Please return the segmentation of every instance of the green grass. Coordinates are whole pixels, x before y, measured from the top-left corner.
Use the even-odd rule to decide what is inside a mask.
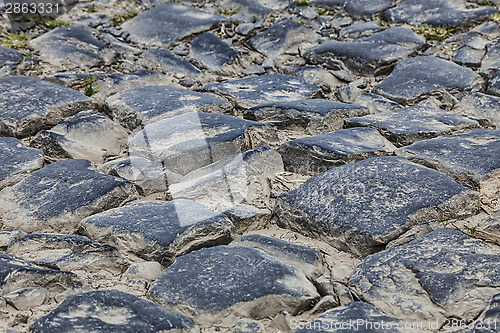
[[[378,25],[381,26],[385,26],[390,27],[390,24],[387,22],[382,20],[378,20]]]
[[[440,26],[432,27],[425,25],[423,25],[412,29],[412,30],[426,38],[426,40],[431,40],[442,41],[452,36],[456,31],[456,29],[451,27],[444,26]]]
[[[318,15],[322,16],[325,15],[333,15],[333,13],[329,10],[325,8],[319,8],[317,9]]]
[[[227,16],[231,16],[235,14],[236,14],[241,11],[241,6],[240,6],[234,10],[230,10],[226,8],[221,7],[221,8],[216,10],[215,13],[218,14]]]
[[[126,12],[121,14],[118,14],[112,17],[111,20],[114,25],[119,25],[137,16],[138,14],[137,12],[130,10]]]
[[[0,37],[0,45],[4,46],[9,48],[18,50],[19,49],[26,48],[27,46],[27,38],[25,34],[23,33],[13,33],[9,34],[6,34],[2,37]]]
[[[85,95],[89,97],[99,92],[99,87],[97,86],[95,86],[96,79],[90,75],[86,82],[82,83],[80,86],[80,88],[82,88]]]
[[[498,4],[490,0],[484,0],[479,3],[482,6],[495,6]]]
[[[295,1],[295,5],[298,6],[308,6],[309,4],[309,0],[297,0],[299,1]]]

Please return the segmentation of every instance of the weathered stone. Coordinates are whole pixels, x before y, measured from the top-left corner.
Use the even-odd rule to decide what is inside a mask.
[[[295,77],[277,74],[247,77],[242,79],[223,82],[205,85],[202,89],[226,96],[232,100],[236,106],[245,109],[261,104],[272,102],[281,102],[318,97],[321,91],[319,87],[314,85],[308,84],[304,81]]]
[[[287,264],[301,269],[308,278],[313,280],[322,275],[324,270],[323,263],[323,257],[319,252],[311,248],[287,242],[280,239],[272,238],[255,234],[253,235],[245,235],[233,241],[229,246],[234,246],[255,248],[261,250]]]
[[[500,130],[475,129],[467,132],[418,142],[398,150],[398,154],[414,162],[433,168],[448,175],[461,184],[476,190],[481,190],[483,203],[491,202],[492,204],[500,198]]]
[[[258,319],[276,315],[281,309],[294,314],[308,307],[312,299],[318,297],[316,290],[312,284],[307,279],[303,272],[296,268],[285,264],[261,251],[256,249],[240,247],[217,246],[207,249],[203,249],[178,258],[173,265],[167,268],[152,286],[149,293],[152,297],[162,304],[174,307],[189,307],[196,313],[199,320],[209,320],[210,316],[219,315],[225,317],[234,316]]]
[[[500,70],[499,70],[490,78],[488,86],[487,93],[493,95],[500,97]]]
[[[275,212],[280,226],[289,228],[313,237],[321,239],[342,250],[350,251],[360,257],[375,252],[413,226],[434,219],[440,220],[470,216],[476,214],[479,208],[479,198],[478,194],[454,182],[451,178],[436,171],[410,162],[400,157],[376,157],[335,168],[312,178],[297,189],[279,196],[276,203]]]
[[[93,332],[125,332],[129,333],[140,332],[148,333],[159,332],[195,332],[195,324],[188,318],[165,308],[127,293],[111,290],[96,291],[69,296],[62,304],[47,315],[39,319],[29,327],[31,333],[80,331]]]
[[[168,187],[172,198],[187,198],[197,201],[214,210],[224,203],[238,204],[245,203],[265,208],[271,192],[270,182],[277,174],[284,171],[281,156],[275,150],[261,146],[239,154],[229,156],[215,163],[190,172],[177,183]]]
[[[311,66],[303,65],[301,66],[279,66],[280,73],[288,75],[292,75],[302,79],[307,83],[319,86],[324,92],[331,92],[337,87],[343,85],[345,81],[352,81],[353,78],[349,70],[330,71],[320,66]]]
[[[338,333],[352,331],[363,333],[377,332],[392,333],[399,333],[408,332],[398,327],[404,327],[404,323],[396,318],[385,315],[377,310],[373,305],[363,302],[352,302],[341,307],[330,310],[324,313],[312,322],[301,324],[300,328],[294,331],[294,333],[325,333],[330,332]]]
[[[80,231],[92,239],[118,247],[122,252],[131,252],[147,260],[155,260],[164,265],[170,265],[176,256],[185,254],[202,247],[229,243],[232,239],[231,233],[234,226],[224,215],[210,210],[198,203],[184,199],[179,199],[172,201],[165,202],[159,201],[136,201],[122,207],[109,210],[105,212],[88,217],[80,223]]]
[[[491,300],[490,304],[474,322],[469,324],[465,329],[461,330],[456,333],[494,333],[498,330],[498,326],[500,321],[500,294],[496,294]],[[451,320],[448,326],[450,327],[453,322]]]
[[[368,42],[388,42],[396,44],[402,45],[413,48],[417,48],[425,44],[425,38],[417,34],[411,30],[403,27],[395,26],[382,31],[363,38],[358,39],[357,41]]]
[[[208,30],[215,25],[229,20],[222,16],[205,12],[179,3],[164,3],[157,6],[140,14],[134,18],[122,24],[122,30],[129,34],[130,40],[136,43],[159,47],[167,47],[170,43],[188,36]],[[164,22],[159,25],[158,22]]]
[[[341,129],[345,118],[367,115],[368,111],[365,107],[323,99],[312,99],[308,100],[300,100],[285,102],[277,102],[267,103],[255,106],[246,110],[242,116],[246,119],[253,120],[272,125],[280,129],[290,129],[296,127],[304,130],[310,134],[324,133],[329,131]]]
[[[384,29],[377,21],[368,21],[370,22],[355,23],[344,28],[339,32],[339,36],[342,40],[349,39],[354,39],[366,36],[369,36]]]
[[[446,134],[450,134],[472,128],[479,127],[478,122],[454,113],[433,108],[421,106],[412,106],[405,108],[392,110],[373,115],[369,115],[361,117],[346,118],[345,123],[345,127],[370,127],[379,130],[381,134],[397,146],[407,145],[417,141],[431,138]]]
[[[247,13],[256,15],[260,16],[264,16],[268,13],[272,11],[281,11],[287,8],[292,2],[291,0],[223,0],[223,6],[229,10],[235,10],[239,9],[240,13]]]
[[[223,203],[218,206],[216,210],[220,211],[228,217],[231,221],[235,227],[234,232],[241,234],[249,230],[261,229],[263,227],[270,221],[271,217],[271,212],[268,210],[260,209],[256,207],[250,205],[242,204],[233,204]]]
[[[390,76],[374,87],[373,92],[381,95],[404,105],[411,103],[427,94],[447,89],[468,90],[472,89],[475,80],[480,77],[470,69],[460,66],[452,62],[431,56],[422,56],[399,61]]]
[[[41,129],[49,128],[55,125],[65,118],[73,115],[82,110],[92,109],[95,105],[94,100],[77,91],[32,77],[24,76],[17,76],[0,79],[0,136],[10,136],[23,137],[34,134]]]
[[[234,63],[240,54],[239,51],[212,33],[206,32],[196,37],[190,44],[190,58],[201,67],[215,72],[222,71],[229,65]]]
[[[482,7],[474,9],[466,9],[465,0],[406,0],[396,6],[383,12],[389,21],[402,22],[412,25],[453,26],[452,27],[463,25],[477,19],[483,19],[498,11],[493,7]]]
[[[483,126],[500,127],[500,97],[496,97],[476,92],[472,92],[466,94],[459,103],[457,103],[451,111],[462,115],[477,121]]]
[[[249,148],[270,142],[276,141],[275,132],[272,127],[264,124],[226,115],[197,112],[192,112],[166,119],[147,125],[144,129],[136,134],[129,142],[129,150],[131,154],[147,158],[163,164],[165,168],[184,176],[191,171],[218,161],[227,156],[239,153]]]
[[[284,20],[277,22],[268,29],[256,35],[249,39],[250,45],[258,51],[270,58],[277,58],[284,54],[290,54],[299,55],[299,47],[306,49],[313,46],[319,41],[320,36],[311,29],[300,23],[296,22],[291,19],[284,19]]]
[[[19,140],[9,137],[0,138],[0,156],[3,156],[0,160],[0,189],[14,184],[26,177],[31,172],[42,167],[43,165],[43,156],[41,151],[37,149],[25,147]]]
[[[149,282],[155,281],[163,271],[163,267],[158,262],[154,261],[149,261],[151,262],[147,262],[135,263],[131,264],[127,270],[123,275],[129,278],[137,278],[145,280]]]
[[[122,272],[123,260],[115,247],[101,244],[78,235],[44,234],[29,234],[17,239],[10,244],[7,250],[8,253],[33,262],[36,264],[50,268],[69,271],[82,270],[94,272],[104,269],[118,274]]]
[[[350,69],[361,75],[372,74],[377,75],[384,74],[390,71],[392,64],[401,59],[408,58],[414,51],[414,49],[406,46],[383,41],[365,42],[347,42],[332,40],[327,40],[321,44],[308,50],[305,55],[305,59],[310,63],[315,64],[319,63],[326,67],[334,70],[339,69],[339,61],[341,61]]]
[[[48,131],[42,130],[31,141],[30,146],[41,149],[45,155],[55,158],[84,158],[96,163],[103,163],[108,157],[122,154],[125,151],[128,139],[128,134],[121,126],[96,111],[83,111],[70,118],[60,123]]]
[[[380,156],[393,155],[396,148],[375,129],[363,128],[351,128],[332,132],[309,137],[301,138],[286,142],[279,147],[278,151],[282,157],[285,168],[285,170],[306,175],[316,175],[338,166],[372,157]]]
[[[348,13],[356,17],[362,17],[367,16],[371,17],[389,7],[393,4],[393,0],[346,0],[343,9]]]
[[[13,241],[27,234],[20,230],[14,229],[6,229],[8,230],[4,230],[0,231],[0,249],[2,250],[6,250],[9,244]]]
[[[133,185],[124,179],[97,173],[92,169],[89,161],[83,160],[64,160],[49,165],[36,171],[14,186],[5,188],[0,193],[0,217],[2,217],[4,226],[21,229],[26,232],[37,232],[52,231],[70,233],[76,230],[78,222],[85,217],[119,205],[132,194]]]
[[[473,37],[460,46],[456,51],[453,57],[453,61],[461,65],[473,67],[479,67],[484,56],[486,52],[486,45],[488,44],[488,40],[480,37]]]
[[[236,326],[232,332],[233,333],[266,333],[264,326],[261,322],[255,320],[247,319],[242,319],[237,322]]]
[[[403,107],[399,104],[383,97],[379,95],[371,93],[364,93],[355,99],[354,103],[368,108],[370,114],[380,113],[386,111],[402,108]]]
[[[500,291],[500,257],[497,252],[484,243],[474,239],[454,229],[442,228],[406,244],[367,257],[357,268],[350,281],[355,290],[365,301],[369,302],[385,313],[411,322],[436,321],[443,322],[445,318],[460,318],[466,321],[476,318],[492,297]]]
[[[101,166],[99,170],[101,172],[115,176],[125,178],[135,185],[139,193],[143,195],[147,195],[159,192],[164,192],[168,190],[168,185],[179,181],[181,176],[172,172],[164,167],[160,162],[153,162],[145,158],[136,156],[128,156],[122,158],[110,161]]]
[[[120,122],[123,126],[132,131],[138,128],[158,121],[164,119],[190,112],[216,112],[221,113],[230,112],[232,107],[229,103],[219,98],[185,89],[161,85],[163,86],[149,86],[123,91],[112,96],[107,99],[105,105],[114,119]]]
[[[490,45],[487,47],[487,51],[485,56],[482,60],[481,67],[479,68],[483,71],[492,70],[496,70],[500,69],[500,43],[497,43]]]
[[[166,49],[160,48],[155,49],[150,49],[144,52],[142,55],[145,59],[149,60],[159,65],[164,73],[181,74],[191,78],[195,79],[201,76],[202,72],[188,61],[178,56]]]
[[[0,78],[14,75],[19,65],[25,58],[21,52],[17,51],[0,45]]]
[[[49,291],[45,288],[33,287],[28,288],[23,288],[1,296],[6,300],[8,304],[12,305],[15,309],[20,311],[35,308],[41,305],[48,299],[49,295]]]
[[[30,43],[36,52],[40,52],[40,57],[45,61],[55,66],[61,67],[66,66],[70,67],[74,66],[78,66],[82,68],[89,68],[99,66],[104,64],[109,65],[116,55],[115,51],[93,37],[92,34],[82,27],[76,26],[55,29],[37,38],[33,39]]]
[[[5,294],[22,288],[33,287],[38,287],[48,289],[51,293],[60,292],[65,289],[80,284],[75,274],[68,272],[51,269],[39,266],[32,263],[8,254],[0,254],[0,293]]]

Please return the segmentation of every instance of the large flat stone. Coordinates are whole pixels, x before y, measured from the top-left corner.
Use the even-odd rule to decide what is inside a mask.
[[[203,247],[229,243],[232,239],[231,233],[234,226],[224,215],[210,210],[198,203],[184,199],[179,199],[167,202],[159,201],[135,201],[124,206],[91,216],[81,221],[79,228],[82,233],[97,241],[113,245],[123,252],[131,252],[147,260],[155,260],[165,265],[171,264],[175,257]]]
[[[259,250],[250,248],[240,247],[217,246],[207,249],[202,249],[176,259],[175,263],[166,269],[151,287],[149,295],[162,304],[173,307],[190,307],[197,315],[197,320],[211,320],[212,316],[226,317],[230,316],[245,317],[257,319],[273,316],[282,310],[295,314],[309,306],[312,299],[318,296],[315,288],[307,279],[303,272],[276,259]]]
[[[136,43],[159,47],[167,47],[170,43],[197,33],[204,32],[219,23],[229,20],[222,16],[205,12],[179,3],[164,3],[157,6],[140,14],[134,18],[122,24],[122,30],[130,34],[129,39]],[[157,23],[162,21],[162,25]]]
[[[341,333],[348,332],[371,333],[379,332],[390,333],[398,333],[409,332],[399,328],[404,328],[404,323],[396,318],[385,315],[377,310],[373,305],[363,302],[352,302],[347,304],[325,312],[314,321],[298,325],[300,327],[293,332],[296,333]]]
[[[38,265],[60,270],[70,271],[81,270],[94,273],[104,269],[118,275],[124,271],[124,262],[118,250],[114,246],[100,244],[85,237],[78,235],[46,234],[28,234],[17,239],[10,243],[7,252],[25,260],[31,261]]]
[[[215,112],[219,113],[230,112],[232,108],[231,104],[219,98],[209,95],[181,88],[163,85],[159,86],[147,86],[123,91],[112,96],[106,99],[105,106],[114,119],[120,122],[123,126],[132,131],[138,128],[155,122],[164,119],[190,112]]]
[[[409,29],[403,27],[397,26],[392,27],[373,34],[369,36],[357,39],[357,41],[368,42],[387,42],[406,46],[412,48],[417,48],[423,46],[426,42],[424,37],[416,33]]]
[[[497,70],[500,69],[500,43],[496,43],[487,45],[487,50],[486,54],[482,60],[480,69],[483,71],[493,70]]]
[[[368,109],[359,105],[344,103],[323,99],[306,99],[301,100],[282,102],[275,102],[267,103],[255,106],[248,109],[243,113],[243,117],[250,120],[262,122],[276,127],[279,129],[290,129],[297,127],[303,130],[310,134],[316,134],[341,129],[345,118],[363,116],[369,113]]]
[[[424,95],[442,90],[456,89],[457,90],[472,90],[475,80],[480,77],[470,69],[460,66],[452,62],[431,56],[423,56],[402,60],[397,63],[395,68],[391,75],[374,87],[373,92],[381,95],[404,105],[412,103]]]
[[[500,292],[500,257],[497,252],[484,243],[474,239],[454,229],[442,228],[403,245],[367,257],[357,268],[353,274],[350,283],[361,297],[385,313],[405,321],[438,321],[442,324],[445,318],[458,318],[468,321],[475,319],[494,295]]]
[[[454,182],[451,178],[436,171],[410,162],[400,157],[376,157],[334,168],[310,179],[297,189],[279,196],[276,202],[275,212],[279,225],[325,241],[338,248],[362,256],[378,251],[388,242],[420,223],[435,219],[440,221],[457,217],[465,217],[476,214],[479,208],[478,193]]]
[[[161,48],[154,48],[146,50],[142,55],[144,58],[160,66],[163,73],[179,74],[179,73],[194,79],[199,77],[202,73],[201,71],[188,61],[176,55],[167,49]]]
[[[322,89],[317,86],[306,83],[304,80],[290,76],[278,74],[270,74],[272,75],[255,76],[247,77],[242,79],[226,81],[221,83],[216,83],[205,85],[202,89],[226,96],[232,100],[236,106],[245,109],[261,104],[272,102],[281,102],[318,97]]]
[[[33,263],[11,255],[0,253],[0,293],[4,294],[27,287],[42,287],[49,290],[53,295],[64,290],[81,284],[76,275],[70,272],[57,270],[39,266]]]
[[[275,150],[262,146],[244,152],[226,157],[219,161],[193,171],[181,178],[179,182],[170,186],[169,191],[173,198],[187,198],[201,203],[212,209],[218,209],[221,204],[228,203],[236,204],[245,203],[255,205],[259,207],[265,207],[271,192],[269,182],[279,173],[284,171],[281,157]]]
[[[3,156],[0,160],[0,189],[14,184],[26,177],[29,173],[42,167],[43,165],[43,158],[42,151],[38,150],[39,149],[25,147],[19,140],[9,137],[0,138],[0,156]]]
[[[121,126],[96,111],[83,111],[70,118],[63,121],[48,131],[42,130],[31,141],[30,146],[41,149],[45,155],[55,158],[64,158],[87,159],[95,163],[102,163],[111,156],[117,156],[125,151],[128,139],[128,134]]]
[[[417,141],[427,139],[446,134],[450,134],[472,128],[479,127],[478,122],[454,113],[429,107],[419,106],[413,106],[405,108],[397,109],[376,114],[359,117],[347,118],[345,121],[345,127],[369,127],[377,129],[383,135],[397,146],[407,145]]]
[[[362,42],[348,42],[332,40],[327,40],[321,44],[308,50],[305,55],[305,59],[310,63],[315,64],[320,64],[334,70],[339,70],[339,61],[345,64],[350,69],[359,74],[365,75],[369,74],[377,75],[384,74],[390,71],[391,66],[397,61],[409,57],[414,51],[414,49],[406,46],[384,41]]]
[[[234,63],[240,54],[238,50],[212,33],[206,32],[196,37],[190,44],[189,49],[190,58],[201,67],[214,72],[222,72],[226,70],[228,66]]]
[[[260,123],[225,115],[197,112],[192,112],[159,121],[148,125],[129,140],[129,149],[131,154],[147,158],[153,161],[161,162],[168,169],[183,176],[191,171],[218,161],[227,156],[236,154],[267,142],[276,141],[274,129],[270,126]]]
[[[485,202],[498,200],[500,197],[500,130],[475,129],[467,132],[418,142],[406,147],[399,149],[397,153],[411,161],[433,168],[448,175],[461,184],[476,190],[481,190],[483,196],[482,201]]]
[[[452,26],[459,26],[470,22],[477,19],[483,19],[498,11],[493,7],[487,6],[474,9],[466,9],[465,0],[406,0],[396,6],[383,12],[389,21],[402,22],[412,25]]]
[[[91,33],[82,27],[76,26],[55,29],[41,36],[30,41],[30,43],[34,50],[39,53],[41,58],[52,65],[60,67],[64,66],[69,67],[78,66],[82,68],[88,68],[105,65],[109,65],[115,56],[115,51],[93,37]]]
[[[284,54],[299,54],[299,47],[304,48],[304,49],[315,45],[319,41],[320,37],[316,32],[300,23],[296,22],[291,19],[284,19],[274,24],[268,29],[248,39],[251,46],[261,53],[272,59],[276,58]]]
[[[124,179],[97,173],[92,169],[89,160],[64,160],[49,165],[36,171],[14,186],[5,188],[0,193],[0,217],[2,217],[4,226],[20,229],[27,232],[36,232],[53,231],[65,233],[70,233],[76,231],[77,224],[85,217],[119,205],[133,193],[133,185]]]
[[[279,147],[278,151],[282,157],[285,166],[285,170],[306,175],[316,175],[335,167],[372,157],[392,155],[396,148],[375,129],[367,128],[351,128],[308,137],[301,138],[286,142]]]
[[[0,136],[8,136],[25,137],[29,135],[35,135],[39,130],[49,128],[55,125],[65,118],[73,115],[82,110],[91,109],[95,106],[95,101],[81,93],[69,88],[35,78],[26,76],[16,76],[0,79]]]
[[[130,294],[114,290],[104,290],[84,293],[70,296],[54,310],[31,325],[28,331],[37,333],[80,331],[91,332],[125,332],[129,333],[142,332],[146,333],[163,332],[198,332],[193,321],[186,317],[163,307]]]
[[[477,92],[472,92],[466,94],[455,107],[451,111],[478,121],[482,125],[493,127],[493,126],[500,127],[500,97],[497,97]]]

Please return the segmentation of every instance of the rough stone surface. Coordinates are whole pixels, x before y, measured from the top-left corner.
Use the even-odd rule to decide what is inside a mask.
[[[170,186],[169,190],[173,198],[187,198],[199,202],[212,209],[221,210],[220,205],[226,203],[236,204],[245,203],[254,205],[258,207],[266,207],[271,193],[269,182],[279,173],[284,171],[281,156],[275,150],[261,146],[239,154],[229,156],[215,163],[190,172],[177,183]]]
[[[249,230],[255,229],[259,229],[263,227],[268,223],[271,218],[271,212],[268,210],[258,208],[250,205],[242,204],[232,204],[224,202],[219,205],[216,209],[226,215],[230,219],[233,224],[235,228],[235,233],[241,234]]]
[[[228,20],[222,16],[206,12],[178,3],[164,3],[157,6],[140,14],[134,18],[122,24],[122,29],[129,34],[130,40],[136,43],[159,47],[166,47],[171,43],[179,39],[208,30],[217,24]],[[158,22],[163,22],[163,24],[158,24]]]
[[[397,63],[395,68],[391,75],[374,87],[373,92],[405,105],[428,94],[442,90],[452,89],[463,90],[471,90],[475,81],[479,76],[470,69],[458,65],[452,62],[432,56],[423,56],[402,60]]]
[[[32,287],[38,287],[47,289],[52,293],[60,292],[67,288],[80,284],[75,274],[65,271],[61,271],[38,266],[33,263],[11,255],[0,253],[0,294],[6,294],[23,288]]]
[[[459,103],[451,111],[478,121],[482,126],[496,127],[500,127],[500,97],[493,96],[477,92],[473,92],[465,95]]]
[[[396,238],[414,225],[434,219],[441,220],[450,218],[470,216],[478,212],[479,207],[478,194],[456,183],[449,177],[435,171],[407,161],[400,157],[376,157],[332,169],[309,180],[296,190],[289,192],[278,197],[275,210],[279,225],[323,240],[338,248],[352,252],[357,255],[363,256],[378,251],[389,241]]]
[[[298,54],[300,47],[305,49],[316,44],[320,36],[311,29],[302,24],[289,19],[285,19],[276,23],[268,29],[250,38],[249,42],[251,46],[261,53],[270,58],[276,58],[286,53],[291,54]]]
[[[180,73],[192,78],[196,78],[203,74],[202,72],[188,61],[178,56],[171,52],[167,49],[161,48],[155,48],[145,51],[142,55],[144,58],[153,62],[159,65],[164,73],[171,73],[178,74]]]
[[[386,98],[376,94],[370,93],[364,93],[355,99],[354,103],[364,106],[368,109],[370,114],[380,113],[386,111],[397,109],[403,107],[401,105]]]
[[[399,325],[404,325],[399,319],[385,315],[370,304],[363,302],[352,302],[343,306],[328,311],[318,317],[315,321],[304,324],[302,328],[295,330],[294,333],[323,333],[332,332],[337,333],[346,332],[349,330],[362,333],[380,332],[389,333],[402,333],[407,331],[398,328]],[[340,324],[345,323],[343,328]]]
[[[490,78],[488,87],[487,92],[489,94],[494,95],[500,97],[500,70],[499,70]]]
[[[218,161],[225,157],[242,152],[254,146],[258,146],[265,142],[272,142],[276,140],[274,129],[270,126],[264,124],[226,115],[192,112],[159,121],[149,125],[129,140],[130,153],[161,163],[168,169],[181,175],[185,175],[191,171]]]
[[[49,295],[49,291],[45,288],[33,287],[28,288],[23,288],[9,293],[2,296],[6,301],[16,309],[21,311],[24,310],[35,308],[43,304],[47,300]]]
[[[7,251],[8,253],[33,262],[36,264],[50,268],[68,271],[83,270],[94,272],[104,269],[118,273],[122,273],[123,260],[115,247],[108,245],[103,245],[79,235],[41,234],[28,234],[10,243]]]
[[[308,137],[301,138],[286,142],[279,147],[278,151],[282,157],[286,169],[284,170],[307,175],[316,175],[338,166],[372,157],[381,156],[392,155],[396,148],[375,129],[365,128],[351,128]]]
[[[0,79],[0,136],[8,136],[25,137],[29,135],[34,135],[38,130],[49,128],[55,125],[66,117],[73,115],[80,111],[93,108],[96,104],[92,99],[79,92],[53,83],[43,81],[34,77],[20,76],[15,76],[2,79]]]
[[[2,46],[0,46],[0,78],[9,76],[14,75],[18,69],[18,67],[22,61],[26,59],[23,54],[15,50]]]
[[[43,166],[43,156],[41,151],[37,149],[25,147],[19,140],[9,137],[0,138],[0,156],[2,157],[0,160],[0,189],[14,184],[26,177],[30,172],[38,169]]]
[[[288,265],[256,249],[240,247],[217,246],[207,249],[203,249],[178,258],[174,264],[165,270],[153,285],[148,293],[160,303],[173,307],[187,306],[197,313],[202,320],[204,314],[213,316],[219,313],[225,317],[233,312],[238,312],[251,318],[258,319],[274,315],[283,310],[294,313],[309,306],[311,300],[318,296],[315,288],[302,272],[298,269]],[[205,281],[201,285],[198,281]],[[263,303],[268,306],[262,308]]]
[[[201,67],[216,72],[221,71],[229,65],[234,63],[238,57],[240,53],[239,51],[212,33],[206,32],[196,37],[190,44],[190,58]]]
[[[63,121],[48,131],[42,130],[31,141],[30,146],[41,149],[45,155],[55,158],[62,158],[87,159],[95,163],[103,163],[109,156],[117,156],[124,152],[128,139],[128,134],[121,126],[96,111],[82,111],[71,118]]]
[[[231,10],[238,10],[242,13],[248,13],[260,16],[264,16],[268,13],[272,11],[278,10],[282,10],[288,7],[293,1],[287,0],[228,0],[224,0],[222,5]]]
[[[458,26],[476,19],[484,18],[498,11],[493,7],[487,6],[474,9],[466,9],[464,0],[455,1],[449,0],[406,0],[394,7],[389,9],[384,12],[385,16],[391,21],[407,23],[413,25],[451,26]]]
[[[486,54],[482,60],[480,69],[483,71],[493,70],[497,70],[500,69],[500,43],[496,42],[498,43],[491,44],[487,46],[487,50]]]
[[[373,34],[369,36],[357,39],[357,41],[368,42],[387,42],[406,46],[412,48],[417,48],[425,44],[425,38],[421,36],[409,29],[403,27],[395,26]]]
[[[458,318],[469,320],[476,318],[490,300],[500,289],[500,255],[484,243],[474,239],[454,229],[442,228],[406,244],[369,256],[358,266],[351,279],[350,283],[364,300],[372,304],[385,313],[397,317],[403,320],[416,321],[438,320],[443,323],[444,318]]]
[[[496,294],[491,300],[491,302],[489,305],[476,321],[468,325],[468,328],[458,331],[461,333],[495,333],[498,329],[498,324],[500,320],[500,294]]]
[[[0,217],[2,217],[4,226],[21,229],[26,232],[54,231],[71,233],[76,230],[76,226],[82,218],[119,205],[131,195],[133,185],[124,179],[97,173],[92,169],[89,161],[83,160],[64,160],[49,165],[33,173],[14,186],[5,188],[0,193]]]
[[[188,318],[165,308],[127,293],[111,290],[96,291],[70,296],[52,312],[36,321],[30,328],[30,332],[36,333],[77,331],[96,332],[152,332],[194,332],[195,324]]]
[[[252,76],[237,80],[233,80],[220,83],[208,84],[203,87],[204,90],[220,94],[226,96],[231,99],[236,106],[245,109],[261,104],[272,102],[280,102],[291,101],[300,99],[313,98],[319,95],[321,89],[317,86],[309,84],[302,80],[292,76],[277,74],[260,76]]]
[[[103,43],[94,38],[91,33],[82,27],[73,26],[55,29],[31,41],[31,44],[35,51],[39,52],[43,60],[50,63],[55,66],[79,66],[83,68],[89,68],[110,63],[116,52],[109,48]]]
[[[456,51],[453,57],[453,61],[461,65],[472,67],[479,67],[486,52],[486,45],[488,44],[488,40],[481,37],[473,37],[459,47]]]
[[[121,251],[133,253],[147,260],[155,260],[165,265],[171,264],[175,257],[206,246],[229,243],[232,238],[231,234],[233,227],[232,223],[222,214],[211,211],[200,204],[187,199],[178,199],[173,201],[164,202],[136,201],[122,207],[91,216],[83,220],[80,224],[80,231],[92,239],[117,246]]]
[[[116,94],[107,99],[105,105],[111,115],[115,119],[126,128],[132,131],[143,126],[168,118],[191,112],[214,112],[221,113],[230,112],[232,107],[229,103],[219,98],[205,94],[192,91],[186,89],[161,85],[163,86],[147,86],[124,91]]]
[[[419,106],[410,107],[383,112],[378,114],[359,117],[347,118],[345,121],[345,127],[371,127],[376,129],[389,140],[398,146],[407,145],[417,141],[432,138],[440,135],[449,134],[477,127],[479,127],[478,122],[454,113],[428,107]]]
[[[433,168],[448,175],[461,184],[476,190],[481,190],[483,196],[482,200],[484,203],[489,202],[492,204],[500,198],[500,130],[476,129],[463,133],[421,141],[400,149],[397,153],[411,161]]]
[[[271,125],[280,129],[289,129],[296,127],[303,129],[308,133],[313,134],[328,132],[334,130],[341,129],[345,118],[367,115],[369,110],[362,106],[322,99],[306,99],[286,102],[275,102],[258,105],[248,109],[243,113],[243,117],[250,120],[257,121]]]

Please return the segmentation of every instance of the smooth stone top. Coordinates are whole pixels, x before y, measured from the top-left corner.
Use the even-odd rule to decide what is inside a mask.
[[[458,65],[452,62],[432,56],[422,56],[399,61],[390,76],[374,87],[373,92],[381,95],[402,104],[406,104],[423,95],[437,91],[441,89],[449,89],[468,90],[472,89],[474,81],[480,77],[470,69]]]
[[[176,55],[167,49],[161,48],[149,49],[141,55],[146,59],[152,61],[158,64],[161,68],[163,72],[175,74],[180,73],[190,77],[194,79],[200,76],[202,72],[188,61]]]
[[[80,331],[95,332],[153,333],[158,332],[192,332],[195,326],[193,321],[182,315],[130,294],[114,290],[102,290],[69,296],[56,308],[30,326],[30,332],[36,333]]]
[[[444,26],[459,26],[469,21],[479,18],[488,16],[498,11],[493,7],[487,6],[474,9],[465,9],[465,0],[406,0],[394,7],[389,9],[384,12],[385,16],[391,21],[402,22],[416,26],[421,25]]]
[[[418,47],[425,44],[425,38],[409,29],[403,27],[395,26],[373,34],[370,36],[357,39],[357,41],[362,42],[388,42],[397,44],[401,45],[405,45],[409,47]]]
[[[16,64],[22,61],[24,57],[23,54],[18,51],[0,45],[0,67],[10,64]]]
[[[190,44],[190,57],[196,62],[211,71],[221,71],[225,66],[233,63],[239,55],[239,51],[212,33],[206,32],[196,37]]]
[[[2,137],[0,140],[0,189],[6,186],[9,186],[20,180],[30,172],[40,168],[43,166],[43,156],[41,151],[37,149],[24,146],[19,140],[9,137]]]
[[[254,76],[246,77],[242,79],[226,81],[221,83],[216,83],[205,85],[202,89],[228,96],[241,108],[246,109],[261,104],[271,102],[281,102],[301,99],[312,98],[321,92],[321,88],[315,85],[309,84],[303,80],[292,76],[277,74],[270,74],[272,75]]]
[[[129,33],[130,40],[136,43],[145,44],[149,46],[166,47],[172,42],[185,37],[208,30],[218,23],[229,21],[224,16],[209,13],[178,3],[164,3],[142,13],[130,20],[122,24],[123,31]],[[162,21],[162,25],[157,23]]]

